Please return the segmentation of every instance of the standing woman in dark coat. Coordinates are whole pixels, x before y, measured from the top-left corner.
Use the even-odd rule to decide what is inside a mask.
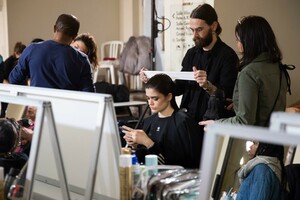
[[[124,138],[129,145],[136,149],[136,154],[138,158],[139,162],[144,162],[145,155],[150,154],[154,154],[158,155],[159,161],[160,164],[173,165],[179,165],[188,168],[199,168],[200,154],[201,153],[203,136],[200,130],[200,126],[186,113],[179,110],[175,100],[174,89],[175,84],[170,77],[164,74],[158,74],[149,79],[145,86],[146,94],[150,108],[153,114],[144,121],[143,129],[139,130],[124,126],[122,127],[125,134]]]

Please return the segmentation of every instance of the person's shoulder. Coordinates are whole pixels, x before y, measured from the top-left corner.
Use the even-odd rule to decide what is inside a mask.
[[[79,59],[83,59],[84,60],[88,59],[88,56],[84,53],[77,49],[71,46],[70,45],[70,50],[71,48],[74,53],[75,54],[76,54]]]
[[[29,54],[32,52],[40,52],[41,50],[41,48],[46,49],[47,49],[47,50],[51,48],[51,44],[53,45],[54,40],[52,43],[51,40],[47,40],[47,41],[36,43],[32,43],[27,46],[24,50],[22,54],[22,55]],[[55,48],[54,46],[53,48]]]
[[[157,115],[159,114],[155,113],[151,115],[144,119],[145,122],[150,122],[154,120],[152,119],[154,119],[159,116]]]
[[[243,67],[241,71],[242,75],[244,73],[255,75],[260,74],[270,73],[269,72],[273,73],[276,68],[276,65],[277,67],[278,63],[272,63],[268,62],[265,60],[254,59],[253,61]]]
[[[196,123],[192,117],[191,118],[190,114],[182,110],[176,110],[178,111],[174,111],[173,115],[177,122],[182,123],[190,122],[194,123],[194,122]]]
[[[186,55],[193,54],[199,50],[199,47],[195,46],[194,46],[190,48],[189,48],[186,53]]]
[[[7,63],[13,62],[15,59],[16,58],[12,55],[11,55],[4,61],[5,65]]]
[[[54,45],[58,44],[58,43],[52,40],[44,40],[46,41],[38,42],[30,43],[27,47],[27,48],[29,47],[33,48],[31,47],[47,46],[50,45]]]
[[[229,55],[231,55],[237,57],[237,55],[233,48],[232,48],[224,42],[221,40],[222,39],[218,37],[218,39],[216,45],[217,49],[224,54]]]
[[[253,66],[254,65],[250,63],[250,64],[247,65],[243,67],[241,71],[239,73],[240,80],[248,80],[249,78],[254,80],[255,80],[259,77],[259,73],[258,72],[257,67]],[[247,76],[248,78],[246,78]]]
[[[252,171],[255,175],[255,176],[259,177],[263,177],[267,176],[269,172],[272,172],[271,168],[265,164],[263,163],[259,163],[261,164],[258,164],[254,167]]]
[[[182,110],[175,110],[174,113],[175,116],[178,116],[184,118],[190,118],[189,114],[186,112]]]
[[[147,130],[154,121],[157,121],[154,119],[158,117],[158,115],[159,114],[155,113],[149,116],[143,120],[143,129],[146,130]]]
[[[268,165],[261,163],[257,165],[256,165],[252,171],[251,173],[253,177],[253,179],[258,180],[263,180],[265,182],[273,182],[274,180],[278,180],[275,173],[274,172]]]

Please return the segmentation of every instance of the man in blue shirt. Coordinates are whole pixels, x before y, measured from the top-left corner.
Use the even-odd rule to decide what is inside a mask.
[[[54,27],[54,38],[45,42],[33,43],[26,48],[23,52],[16,67],[14,69],[9,76],[9,82],[12,84],[20,84],[28,77],[30,77],[30,86],[51,88],[95,92],[92,80],[91,69],[87,56],[69,45],[77,35],[80,24],[78,20],[75,16],[67,14],[61,14],[58,18]]]

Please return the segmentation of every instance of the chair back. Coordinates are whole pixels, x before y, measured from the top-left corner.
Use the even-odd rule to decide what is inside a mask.
[[[108,59],[106,60],[113,59],[118,59],[123,49],[124,45],[125,44],[121,41],[107,41],[109,42],[102,43],[101,46],[101,60],[103,60]]]

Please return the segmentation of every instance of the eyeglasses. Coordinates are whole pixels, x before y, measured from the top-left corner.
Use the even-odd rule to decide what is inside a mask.
[[[244,16],[240,17],[237,21],[239,25],[240,24],[246,19],[246,16]]]

